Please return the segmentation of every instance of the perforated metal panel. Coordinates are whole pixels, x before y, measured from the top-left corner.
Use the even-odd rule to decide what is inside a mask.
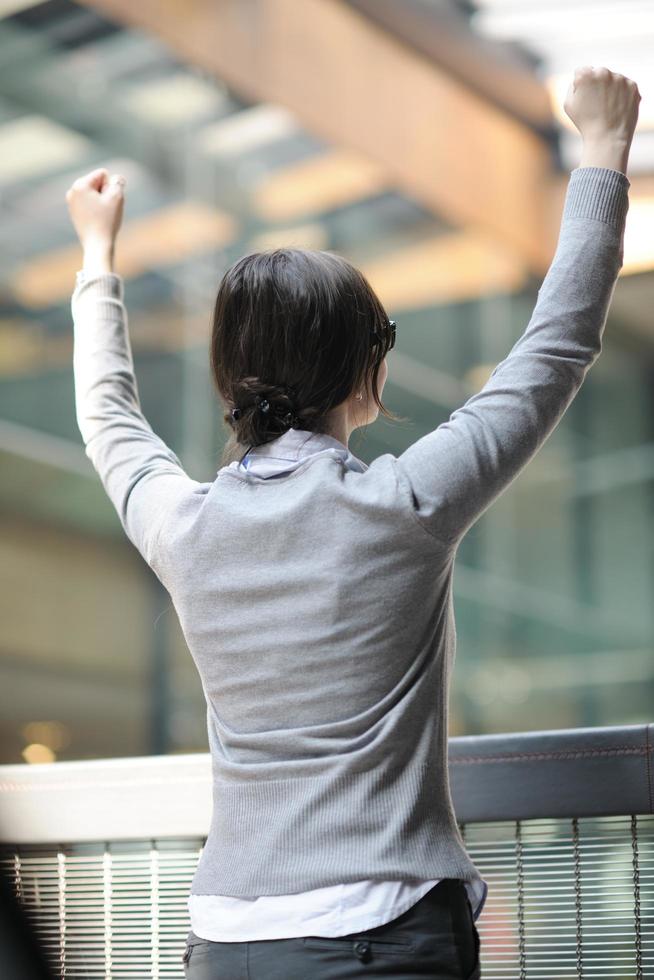
[[[32,918],[38,940],[57,975],[61,977],[153,979],[158,978],[183,978],[182,958],[186,935],[190,927],[187,900],[202,841],[166,840],[70,843],[59,845],[21,845],[10,850],[3,845],[1,861],[5,873],[13,879],[17,896]]]
[[[481,939],[481,958],[484,980],[546,980],[582,978],[597,980],[641,980],[654,976],[654,816],[638,816],[533,820],[469,825],[461,827],[466,846],[489,885],[488,899],[477,925]]]
[[[486,905],[477,923],[482,942],[481,959],[484,980],[601,980],[643,980],[654,975],[654,816],[538,820],[460,825],[467,848],[490,887]],[[18,897],[37,923],[38,937],[60,977],[117,978],[184,978],[181,959],[190,922],[186,905],[191,881],[204,841],[197,838],[104,843],[2,846],[0,857],[5,872],[13,877]]]

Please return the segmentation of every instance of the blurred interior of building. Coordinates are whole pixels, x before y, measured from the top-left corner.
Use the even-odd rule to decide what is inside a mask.
[[[576,1],[540,3],[512,0],[196,0],[191,4],[120,0],[0,0],[0,623],[0,763],[16,763],[207,751],[205,698],[168,594],[126,537],[83,447],[74,412],[71,297],[82,254],[63,196],[75,178],[99,166],[127,176],[125,216],[116,251],[116,269],[123,277],[139,392],[144,415],[198,481],[213,480],[229,430],[209,376],[208,344],[213,301],[224,269],[247,252],[280,245],[334,250],[361,268],[398,326],[383,402],[408,422],[380,420],[351,438],[349,449],[366,462],[388,452],[398,455],[478,391],[526,328],[555,249],[568,175],[579,163],[581,139],[561,107],[576,66],[601,64],[636,80],[643,100],[628,173],[631,184],[623,266],[605,330],[602,353],[556,431],[522,474],[470,531],[459,549],[454,581],[458,644],[450,707],[450,735],[648,722],[654,693],[653,539],[654,485],[654,12],[650,3],[630,1],[618,21],[614,3]]]

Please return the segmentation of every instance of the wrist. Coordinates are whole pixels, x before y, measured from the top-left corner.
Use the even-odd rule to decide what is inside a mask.
[[[626,175],[631,142],[625,138],[605,136],[607,137],[584,138],[579,167],[598,167],[611,169],[621,172]]]
[[[95,238],[89,238],[84,241],[83,246],[83,270],[90,274],[97,274],[110,273],[114,271],[114,262],[115,242],[109,239]]]

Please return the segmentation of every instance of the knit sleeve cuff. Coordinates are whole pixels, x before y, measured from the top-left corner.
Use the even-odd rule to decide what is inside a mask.
[[[76,281],[72,301],[75,305],[80,299],[86,302],[89,298],[100,304],[100,308],[103,309],[103,300],[106,308],[105,312],[114,313],[114,303],[105,301],[124,301],[124,280],[118,273],[97,273],[89,274],[83,269],[76,272]]]
[[[581,167],[573,170],[570,176],[564,210],[564,217],[587,218],[598,220],[608,224],[619,230],[623,228],[629,206],[628,192],[631,184],[628,178],[622,172],[607,168],[597,167]]]

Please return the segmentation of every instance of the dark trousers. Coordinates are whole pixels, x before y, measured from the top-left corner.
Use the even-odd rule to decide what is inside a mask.
[[[361,977],[400,980],[425,976],[434,980],[481,980],[479,934],[473,920],[472,908],[463,882],[455,879],[443,879],[419,901],[397,918],[381,926],[339,937],[303,937],[242,942],[217,942],[200,939],[191,931],[188,935],[184,959],[185,977],[191,980],[333,980],[348,980]]]

